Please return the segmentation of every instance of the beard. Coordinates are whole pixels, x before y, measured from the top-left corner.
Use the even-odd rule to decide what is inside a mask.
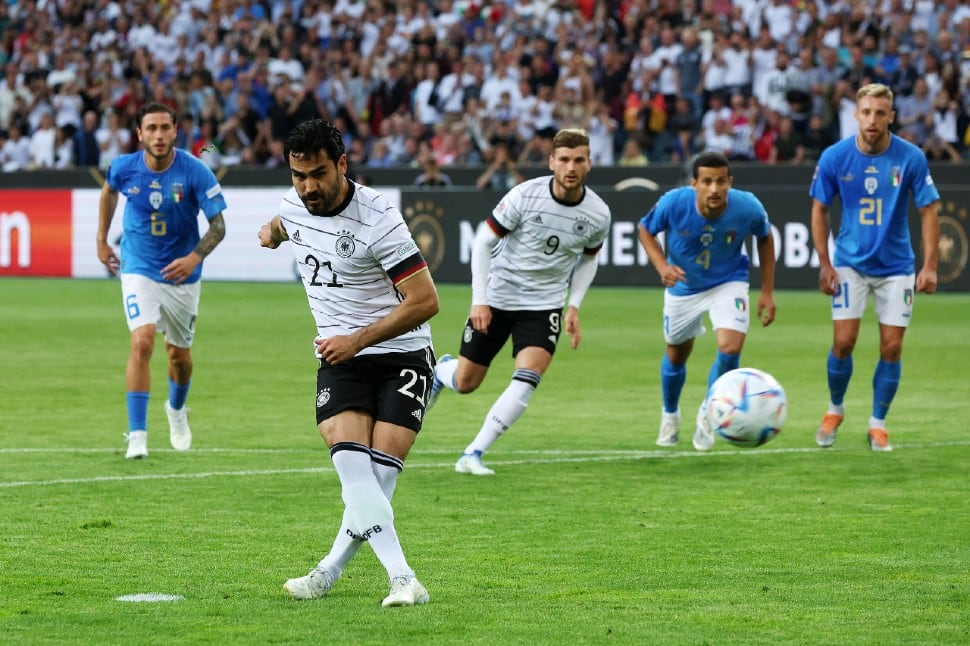
[[[332,211],[338,206],[337,202],[340,194],[339,180],[332,185],[327,187],[322,187],[310,193],[297,193],[309,213],[313,215],[324,215]]]

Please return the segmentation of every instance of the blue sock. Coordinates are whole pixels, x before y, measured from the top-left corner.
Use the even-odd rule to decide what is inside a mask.
[[[126,394],[127,407],[129,422],[129,431],[143,431],[147,430],[147,414],[149,399],[149,392],[133,391],[128,391]]]
[[[842,359],[837,359],[830,349],[827,362],[827,372],[831,403],[840,406],[843,404],[844,398],[853,370],[853,360],[851,354]]]
[[[663,397],[663,403],[664,411],[670,413],[675,413],[678,409],[679,400],[686,378],[686,363],[678,365],[674,365],[670,360],[666,354],[664,354],[661,365],[661,381]]]
[[[191,381],[185,385],[178,385],[170,378],[168,379],[169,391],[169,404],[172,409],[179,410],[184,406],[190,386]]]
[[[729,371],[739,367],[740,359],[740,354],[729,354],[718,351],[715,358],[708,375],[708,390],[719,377]]]
[[[901,374],[901,361],[889,362],[880,359],[876,367],[873,378],[873,408],[872,417],[879,419],[885,419],[892,401],[897,390]]]

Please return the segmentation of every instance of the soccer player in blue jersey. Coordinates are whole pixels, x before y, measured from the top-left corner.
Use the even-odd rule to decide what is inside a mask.
[[[694,339],[705,332],[702,319],[706,311],[717,336],[717,354],[708,374],[708,387],[723,373],[739,367],[740,356],[749,326],[749,259],[742,247],[749,234],[755,237],[760,261],[761,289],[756,312],[763,325],[768,326],[775,318],[774,284],[775,250],[770,224],[764,206],[752,193],[733,188],[728,159],[721,153],[708,151],[698,154],[693,161],[691,186],[674,189],[664,194],[653,208],[640,220],[639,239],[664,286],[664,333],[667,346],[661,365],[663,408],[657,446],[676,446],[679,440],[680,411],[679,400],[686,378],[686,363],[693,349]],[[701,414],[702,406],[698,413],[693,445],[699,452],[711,449],[716,438]],[[666,254],[656,236],[662,232],[665,236]]]
[[[129,422],[127,459],[147,458],[147,415],[150,385],[150,363],[157,331],[164,332],[168,359],[168,397],[165,407],[170,426],[170,443],[178,451],[189,450],[192,440],[184,404],[189,390],[193,366],[190,352],[198,309],[203,261],[226,235],[223,215],[226,205],[219,182],[205,164],[185,151],[175,149],[176,113],[165,105],[150,103],[140,111],[137,134],[143,150],[116,158],[110,165],[100,196],[97,256],[112,274],[120,273],[124,308],[130,333],[130,351],[126,368],[127,406]],[[120,192],[126,197],[119,259],[107,238]],[[204,236],[200,236],[198,215],[201,211],[210,224]]]
[[[931,294],[936,291],[939,233],[938,208],[940,197],[935,187],[925,157],[921,150],[888,131],[894,117],[892,91],[883,84],[869,84],[859,89],[855,114],[860,133],[827,148],[819,159],[809,192],[812,198],[812,237],[820,261],[820,290],[830,296],[834,333],[827,364],[830,404],[815,437],[818,446],[831,447],[844,417],[844,397],[853,369],[852,355],[869,294],[873,296],[880,334],[880,358],[873,377],[873,404],[867,437],[871,450],[891,451],[885,420],[900,381],[902,341],[912,313],[914,291]],[[909,228],[908,215],[910,193],[921,216],[923,264],[917,275]],[[832,259],[829,254],[829,208],[837,195],[841,201],[841,219]]]

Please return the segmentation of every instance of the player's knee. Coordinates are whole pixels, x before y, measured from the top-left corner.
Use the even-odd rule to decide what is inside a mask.
[[[900,340],[885,341],[880,343],[880,357],[883,361],[892,362],[897,362],[900,360],[902,351],[902,341]]]

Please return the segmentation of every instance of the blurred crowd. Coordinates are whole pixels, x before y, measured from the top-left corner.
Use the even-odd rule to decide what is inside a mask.
[[[781,163],[808,163],[828,144],[853,134],[854,92],[863,84],[878,80],[895,90],[896,132],[922,148],[931,160],[961,161],[970,149],[970,2],[914,0],[823,1],[797,0],[173,0],[159,2],[100,0],[4,0],[0,7],[0,165],[5,171],[107,166],[115,156],[138,149],[135,117],[146,102],[168,103],[180,115],[178,144],[216,169],[239,164],[272,167],[282,164],[282,140],[293,125],[314,116],[331,120],[343,131],[350,166],[358,172],[377,167],[412,166],[432,185],[447,185],[447,166],[482,165],[482,186],[514,182],[520,166],[545,165],[554,132],[575,125],[589,130],[594,165],[639,165],[682,160],[702,149],[723,150],[731,159]]]

